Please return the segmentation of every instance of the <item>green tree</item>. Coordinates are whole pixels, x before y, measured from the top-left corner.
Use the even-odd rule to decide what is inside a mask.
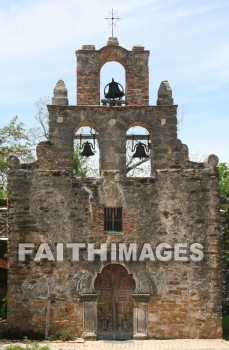
[[[6,189],[7,181],[7,171],[8,167],[7,160],[8,156],[12,154],[17,156],[24,163],[35,161],[35,146],[41,141],[48,140],[48,116],[47,105],[49,102],[49,97],[43,97],[38,99],[35,104],[37,111],[35,117],[35,127],[30,129],[27,131],[23,123],[19,121],[17,116],[12,119],[9,124],[1,128],[0,129],[0,199],[6,199],[7,195]],[[80,151],[78,146],[74,144],[74,175],[82,177],[88,175],[89,167],[88,160],[80,155]]]
[[[39,142],[43,141],[47,141],[49,138],[49,129],[48,125],[49,117],[47,106],[50,102],[50,98],[48,96],[44,96],[37,99],[35,103],[36,111],[34,118],[35,124],[36,125],[29,130],[29,135],[30,139],[34,146],[36,146]]]
[[[36,107],[35,122],[36,122],[35,127],[29,130],[29,135],[31,142],[35,145],[41,141],[47,141],[49,138],[49,131],[48,124],[49,116],[47,106],[50,102],[50,98],[48,96],[44,96],[37,99],[35,106]],[[88,175],[90,165],[89,164],[88,159],[80,155],[80,151],[79,147],[75,142],[74,146],[73,169],[74,175],[80,177],[84,177]]]
[[[221,196],[225,198],[229,198],[229,164],[224,163],[220,163],[218,167],[219,168],[220,180],[220,192]]]
[[[8,166],[7,161],[8,156],[12,154],[16,155],[22,162],[30,162],[34,160],[31,149],[31,145],[28,134],[25,129],[24,124],[18,121],[18,117],[16,115],[9,123],[9,124],[1,128],[0,129],[0,198],[6,198],[6,189],[7,177],[6,175]]]
[[[80,150],[78,145],[76,143],[74,146],[73,166],[73,172],[75,176],[82,177],[86,177],[88,173],[89,169],[88,158],[86,158],[80,155]]]
[[[225,163],[220,163],[218,167],[219,171],[220,181],[219,183],[220,187],[220,193],[221,197],[223,197],[225,204],[222,205],[223,210],[225,211],[226,221],[226,254],[228,265],[228,269],[229,267],[229,204],[229,164]]]

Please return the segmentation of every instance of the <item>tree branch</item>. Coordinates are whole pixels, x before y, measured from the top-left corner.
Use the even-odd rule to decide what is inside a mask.
[[[128,165],[131,164],[131,160],[127,165],[126,172],[126,174],[133,169],[138,167],[140,165],[148,161],[149,159],[150,158],[145,158],[136,163],[131,166]]]

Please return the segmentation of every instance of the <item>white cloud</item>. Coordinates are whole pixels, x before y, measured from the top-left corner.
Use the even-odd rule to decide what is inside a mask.
[[[91,37],[97,34],[102,38],[102,33],[106,33],[108,38],[110,30],[107,27],[104,17],[106,17],[109,9],[109,2],[103,0],[99,1],[87,0],[83,1],[67,0],[69,1],[51,0],[30,1],[23,2],[19,1],[14,6],[10,6],[7,11],[0,12],[0,29],[1,35],[0,39],[1,55],[0,60],[8,59],[13,61],[23,59],[27,59],[35,54],[40,56],[44,53],[76,43],[78,49],[79,41],[83,44]],[[118,0],[118,4],[122,3],[122,9],[124,13],[132,10],[151,2],[149,1],[143,1],[134,3],[130,0],[123,3]]]
[[[16,60],[30,57],[35,54],[40,55],[46,51],[50,51],[56,47],[60,47],[73,41],[74,33],[82,27],[80,12],[74,22],[72,7],[71,8],[63,2],[56,4],[52,1],[41,2],[33,2],[29,5],[22,8],[18,7],[10,16],[2,16],[0,22],[0,28],[1,34],[0,43],[2,50],[1,60],[7,58],[11,60]]]
[[[110,0],[86,0],[82,1],[72,0],[0,0],[0,45],[1,49],[0,62],[0,102],[1,106],[0,113],[7,116],[18,114],[17,108],[21,107],[20,111],[32,109],[35,101],[39,96],[50,95],[55,84],[58,79],[64,79],[72,99],[71,103],[75,102],[75,50],[80,49],[83,44],[94,44],[98,49],[105,45],[111,32],[104,18],[113,7],[121,18],[115,31],[121,45],[130,50],[135,43],[143,44],[146,49],[151,51],[150,60],[150,100],[155,103],[157,90],[162,80],[169,80],[174,94],[176,103],[181,103],[189,113],[186,117],[194,122],[192,128],[184,122],[184,128],[188,128],[182,140],[194,147],[194,143],[204,152],[204,144],[208,142],[206,136],[197,131],[203,126],[199,121],[206,121],[215,115],[220,122],[227,114],[229,67],[229,42],[228,38],[229,26],[229,4],[227,0],[216,1],[212,0],[204,1],[194,0],[190,1],[174,0],[130,0],[114,2]],[[214,125],[206,124],[206,130],[214,129],[219,141],[213,145],[213,138],[208,146],[215,146],[225,155],[223,143],[219,135],[223,133],[228,124],[216,122]],[[195,134],[195,143],[189,138]],[[107,72],[108,80],[112,77]]]

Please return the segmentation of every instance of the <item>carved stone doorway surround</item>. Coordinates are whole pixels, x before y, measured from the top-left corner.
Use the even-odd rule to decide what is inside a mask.
[[[132,297],[132,295],[135,289],[135,282],[131,273],[130,275],[125,268],[119,264],[109,264],[103,268],[102,272],[98,274],[94,284],[95,289],[98,293],[97,306],[97,339],[106,340],[126,340],[133,339],[133,309],[134,303]]]
[[[128,274],[132,275],[135,281],[135,289],[132,295],[133,305],[133,339],[147,339],[148,304],[151,295],[155,292],[155,288],[145,267],[146,266],[140,263],[129,263],[129,265],[122,263],[117,263],[122,266],[127,270]],[[84,275],[84,284],[79,283],[80,300],[84,305],[84,310],[83,321],[84,331],[82,335],[84,339],[97,340],[97,306],[98,294],[94,287],[94,283],[98,274],[101,273],[104,267],[113,263],[111,262],[106,264],[100,263],[98,268],[92,272],[92,270]]]

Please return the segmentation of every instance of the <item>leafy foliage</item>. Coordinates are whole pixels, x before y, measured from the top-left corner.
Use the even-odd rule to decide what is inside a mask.
[[[41,141],[47,141],[49,138],[49,131],[48,124],[49,116],[47,106],[50,102],[50,98],[48,96],[37,98],[35,105],[37,111],[35,117],[36,122],[36,126],[29,130],[29,136],[31,140],[35,144]],[[74,175],[80,177],[84,177],[88,175],[88,170],[89,168],[88,163],[88,159],[80,155],[80,151],[77,143],[74,147],[73,169]]]
[[[225,339],[229,339],[229,315],[224,315],[226,316],[223,316],[222,324],[223,328],[223,338]]]
[[[218,169],[219,167],[219,171],[220,181],[219,183],[220,187],[220,195],[225,198],[229,199],[229,164],[224,163],[220,163]],[[226,253],[228,264],[228,268],[229,266],[229,206],[227,205],[226,207],[226,204],[223,208],[225,212],[226,220]]]
[[[3,320],[6,320],[7,318],[7,300],[6,296],[3,300],[2,298],[2,304],[0,312],[1,310],[1,316]]]
[[[62,330],[64,331],[59,331],[49,337],[49,340],[53,341],[56,340],[60,340],[64,342],[66,341],[70,341],[75,339],[75,338],[74,334],[73,336],[70,330]]]
[[[27,341],[26,347],[22,346],[19,344],[12,344],[5,347],[5,350],[50,350],[50,349],[47,345],[43,346],[41,346],[38,342],[34,341]]]
[[[0,339],[17,340],[24,340],[25,338],[35,340],[43,340],[44,338],[44,334],[41,332],[33,329],[27,330],[23,330],[17,327],[11,326],[10,326],[7,324],[1,324],[0,331]]]
[[[9,155],[13,154],[19,157],[22,162],[29,162],[34,160],[30,146],[30,142],[29,137],[25,129],[24,124],[18,121],[18,117],[16,116],[11,120],[9,124],[1,128],[0,129],[0,198],[6,198],[6,174],[8,166],[7,163],[7,159]]]
[[[34,148],[39,141],[48,140],[48,113],[46,105],[49,101],[49,97],[42,97],[36,103],[37,112],[35,119],[37,123],[36,127],[26,131],[24,124],[18,120],[17,115],[12,119],[9,124],[1,128],[0,129],[0,199],[6,199],[7,197],[6,187],[7,181],[7,171],[8,167],[7,160],[8,156],[12,154],[17,156],[24,163],[35,161]],[[79,147],[75,144],[74,153],[74,176],[86,177],[89,169],[88,160],[80,155]]]
[[[3,186],[3,182],[1,179],[0,182],[1,180],[0,184],[1,182],[0,193],[0,199],[2,200],[7,199],[7,195],[6,190]],[[1,203],[0,206],[1,208]]]
[[[226,197],[224,198],[229,198],[229,165],[225,163],[220,163],[218,167],[220,176],[220,192],[221,196]]]
[[[226,253],[228,264],[228,269],[229,267],[229,207],[227,207],[225,208],[226,224]]]
[[[73,167],[73,172],[75,176],[79,177],[83,177],[87,176],[89,168],[88,161],[88,159],[80,155],[80,150],[78,145],[76,143],[74,146]]]

